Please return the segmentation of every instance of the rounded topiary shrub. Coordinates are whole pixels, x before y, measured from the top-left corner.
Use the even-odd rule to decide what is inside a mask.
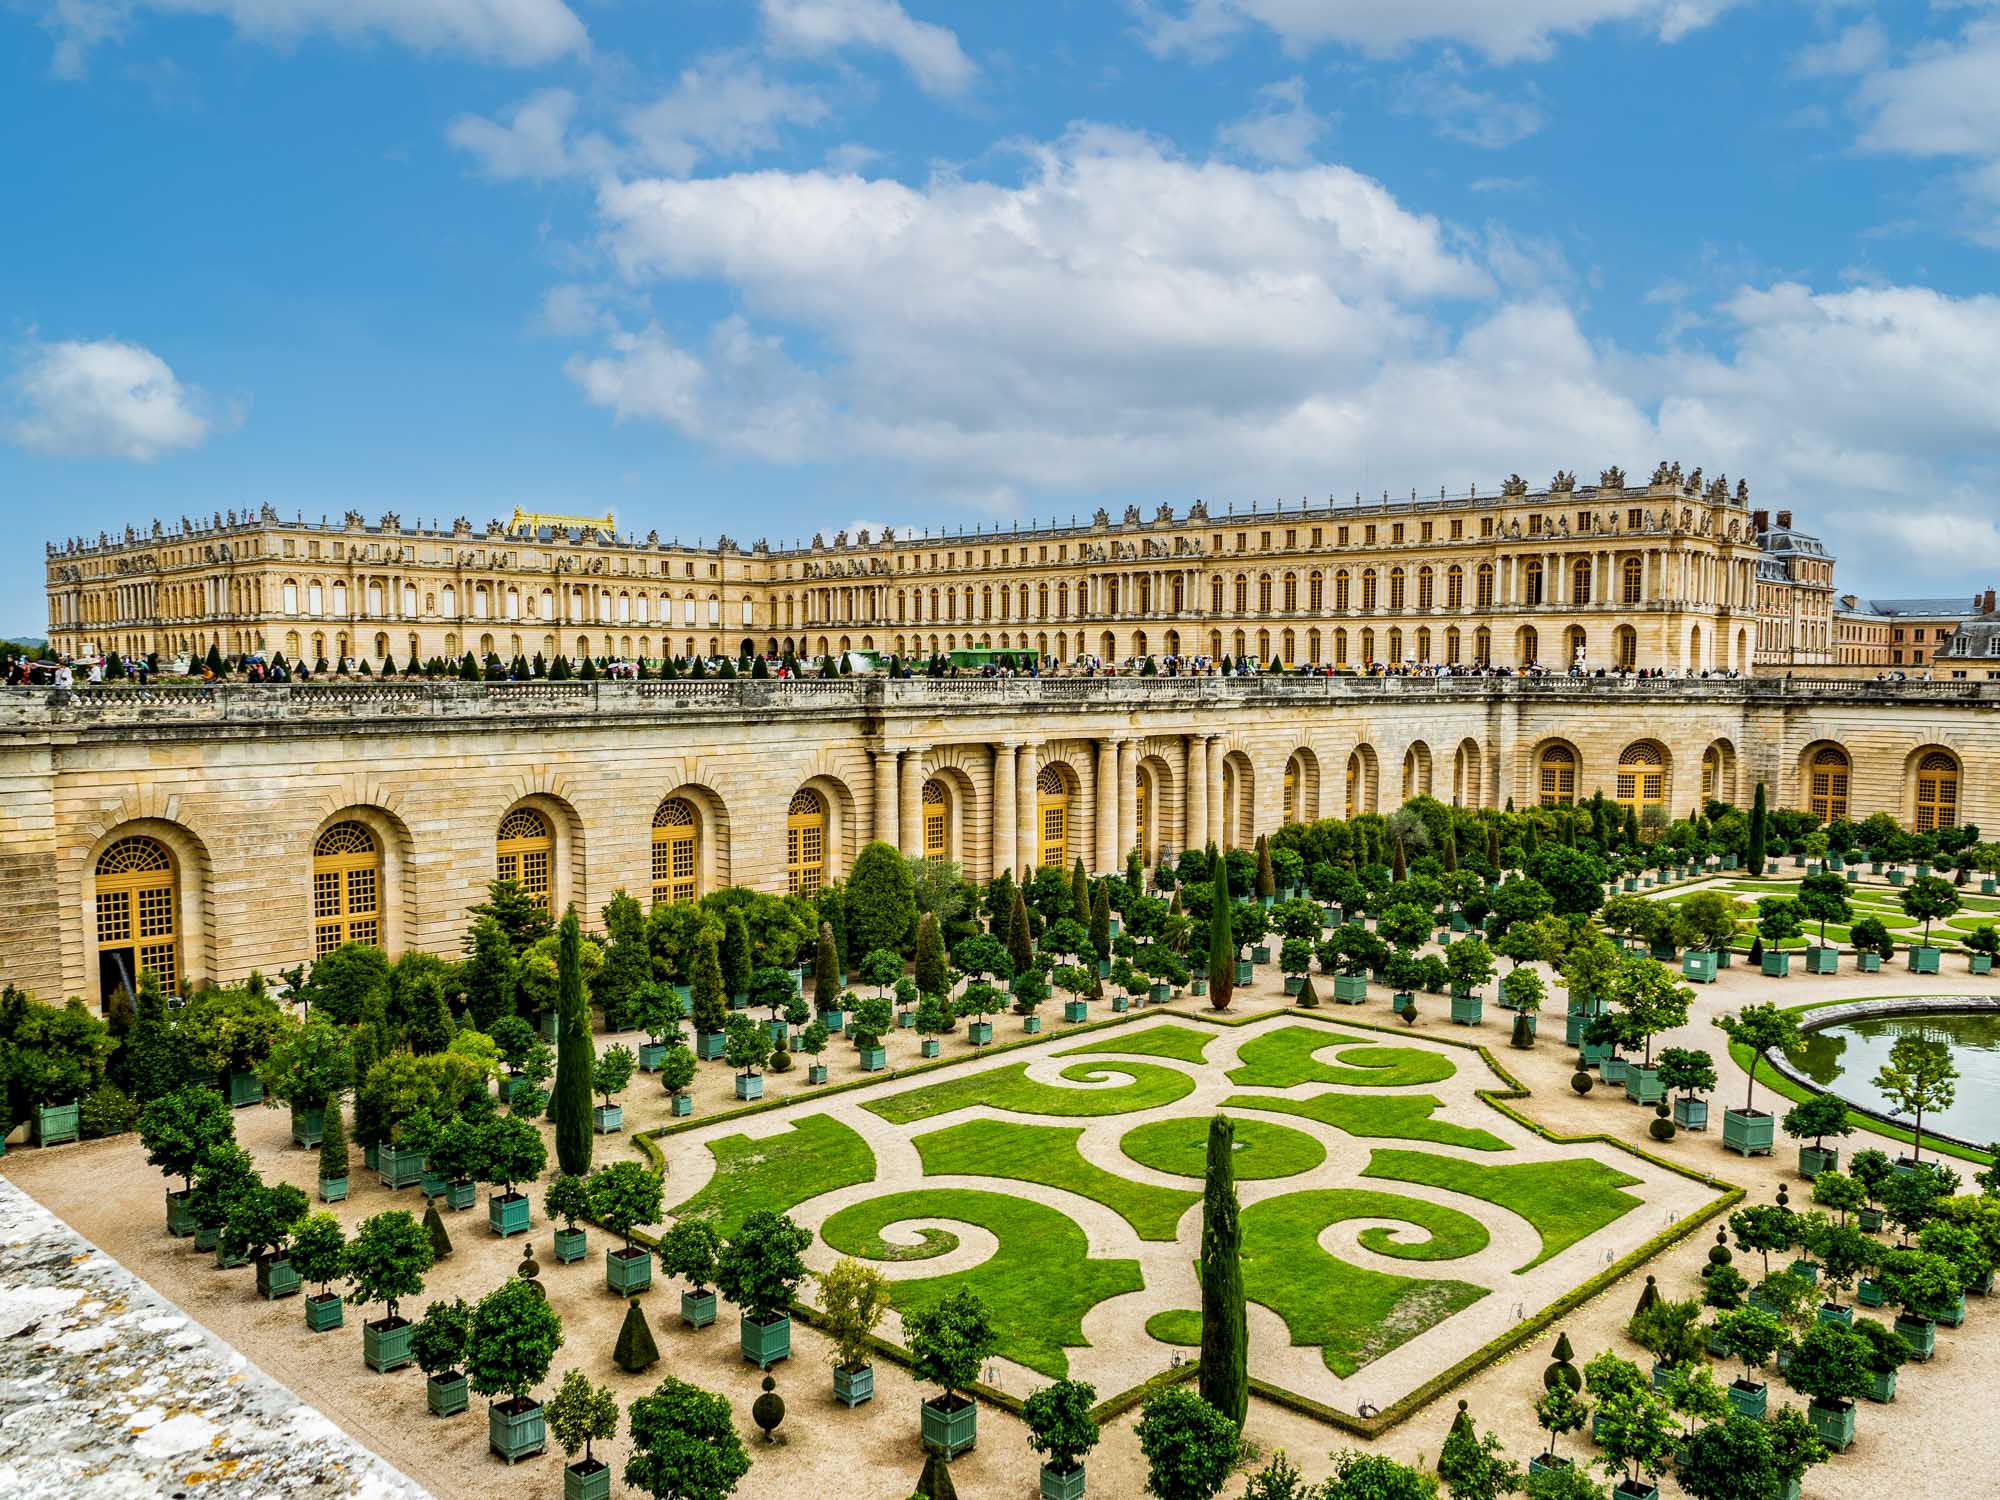
[[[1594,1086],[1595,1078],[1588,1070],[1579,1068],[1573,1075],[1571,1079],[1571,1086],[1580,1095],[1589,1093]]]

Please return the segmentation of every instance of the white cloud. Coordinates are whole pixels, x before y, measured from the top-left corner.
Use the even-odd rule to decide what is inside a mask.
[[[687,175],[704,156],[736,161],[780,145],[779,127],[787,124],[809,126],[822,122],[830,112],[824,100],[813,90],[768,78],[759,67],[734,54],[705,59],[682,72],[673,90],[627,116],[624,123],[645,165],[679,175]]]
[[[119,459],[143,464],[169,452],[197,447],[220,425],[233,421],[233,413],[213,414],[200,390],[181,384],[165,361],[142,346],[111,339],[29,344],[10,383],[20,416],[9,427],[9,439],[26,450],[51,456]]]
[[[1418,42],[1456,42],[1497,60],[1546,57],[1560,36],[1579,34],[1604,24],[1627,24],[1646,29],[1669,43],[1710,23],[1735,0],[1186,0],[1173,8],[1164,0],[1127,0],[1137,13],[1147,45],[1158,54],[1212,55],[1241,31],[1254,26],[1269,29],[1294,51],[1330,44],[1352,47],[1374,55],[1392,54]]]
[[[1472,88],[1464,82],[1465,67],[1455,53],[1447,51],[1433,66],[1420,73],[1403,75],[1392,87],[1389,104],[1396,114],[1428,119],[1439,136],[1484,149],[1502,149],[1540,131],[1547,121],[1534,86],[1506,94]]]
[[[1880,22],[1872,16],[1842,30],[1830,39],[1803,47],[1794,59],[1793,70],[1800,77],[1838,77],[1864,74],[1879,66],[1888,56],[1888,36]]]
[[[504,123],[473,115],[461,115],[447,125],[446,136],[450,144],[474,157],[482,174],[497,179],[546,181],[609,164],[614,153],[608,142],[591,134],[572,141],[571,126],[577,107],[576,96],[566,89],[550,88],[533,93],[517,103]]]
[[[885,52],[897,58],[925,92],[948,97],[964,92],[978,72],[949,28],[914,19],[897,0],[760,0],[765,34],[775,49],[818,57],[854,47]]]
[[[1249,114],[1220,128],[1217,138],[1232,151],[1257,161],[1294,166],[1310,161],[1315,144],[1328,132],[1328,122],[1307,105],[1305,79],[1296,76],[1261,87],[1258,107]]]
[[[120,37],[142,12],[208,16],[226,20],[245,36],[279,46],[292,46],[310,34],[325,33],[352,44],[382,38],[421,53],[453,53],[512,67],[546,63],[568,55],[588,53],[589,39],[582,22],[563,0],[52,0],[41,22],[57,39],[53,67],[58,76],[80,76],[91,48]]]
[[[1958,158],[1967,163],[1959,182],[1974,217],[1971,233],[1988,244],[2000,245],[2000,87],[2000,16],[1971,21],[1952,41],[1926,44],[1914,50],[1900,65],[1875,71],[1860,82],[1855,101],[1867,118],[1857,143],[1864,150],[1920,158]]]

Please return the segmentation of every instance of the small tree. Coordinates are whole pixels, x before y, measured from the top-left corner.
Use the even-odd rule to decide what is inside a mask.
[[[1666,1467],[1679,1440],[1669,1409],[1643,1386],[1607,1392],[1598,1402],[1598,1439],[1603,1451],[1597,1465],[1637,1490],[1641,1488],[1641,1476],[1657,1477]]]
[[[1023,1416],[1030,1430],[1030,1447],[1043,1458],[1046,1468],[1063,1475],[1075,1473],[1082,1460],[1099,1441],[1099,1426],[1090,1413],[1096,1402],[1096,1391],[1092,1385],[1072,1379],[1061,1379],[1030,1394],[1023,1406]]]
[[[788,1314],[797,1287],[808,1275],[802,1256],[813,1235],[786,1216],[761,1208],[746,1216],[736,1234],[728,1239],[716,1259],[715,1280],[721,1293],[755,1323],[765,1324]]]
[[[577,1229],[579,1220],[589,1216],[591,1209],[590,1196],[584,1179],[573,1174],[561,1174],[555,1178],[544,1191],[544,1209],[550,1220],[561,1220],[566,1231],[574,1233]]]
[[[1238,939],[1232,928],[1232,904],[1225,861],[1211,855],[1212,871],[1209,926],[1208,973],[1211,1006],[1218,1011],[1228,1010],[1233,997]]]
[[[494,1117],[480,1126],[480,1158],[482,1170],[475,1174],[480,1179],[500,1185],[506,1198],[514,1198],[516,1184],[535,1181],[547,1167],[547,1147],[541,1132],[527,1119],[511,1115]]]
[[[1479,1434],[1467,1408],[1467,1403],[1461,1398],[1457,1414],[1442,1445],[1437,1466],[1438,1473],[1454,1500],[1496,1500],[1519,1491],[1522,1483],[1522,1467],[1502,1456],[1504,1448],[1496,1433]]]
[[[1950,881],[1934,875],[1919,877],[1900,893],[1900,903],[1907,916],[1924,922],[1923,943],[1928,946],[1932,921],[1950,916],[1960,908],[1960,897]]]
[[[1715,1023],[1734,1042],[1742,1045],[1752,1053],[1753,1065],[1749,1070],[1744,1113],[1754,1113],[1752,1107],[1757,1068],[1763,1067],[1767,1053],[1796,1045],[1800,1035],[1796,1015],[1769,1003],[1746,1006],[1738,1016],[1718,1018]]]
[[[624,1046],[613,1046],[597,1056],[590,1071],[593,1090],[603,1098],[605,1107],[610,1109],[615,1095],[627,1088],[637,1061],[632,1051]]]
[[[762,1026],[745,1016],[735,1015],[728,1019],[724,1055],[724,1062],[743,1077],[755,1076],[770,1060],[772,1044],[769,1032]]]
[[[636,1226],[657,1221],[661,1217],[663,1190],[661,1174],[633,1161],[621,1161],[598,1169],[589,1178],[586,1187],[591,1216],[609,1232],[621,1236],[627,1254],[634,1249],[632,1235]]]
[[[140,1138],[147,1151],[147,1161],[167,1175],[181,1177],[185,1189],[192,1189],[196,1168],[211,1148],[234,1140],[234,1119],[228,1104],[218,1092],[205,1086],[189,1085],[152,1101],[142,1111],[138,1124]]]
[[[1807,876],[1801,883],[1798,901],[1799,912],[1805,919],[1817,922],[1820,946],[1826,945],[1826,926],[1828,922],[1846,923],[1851,915],[1851,904],[1848,898],[1846,881],[1838,873],[1822,872]]]
[[[686,1046],[677,1045],[669,1049],[662,1061],[659,1074],[664,1091],[671,1097],[677,1097],[691,1085],[697,1071],[697,1064],[693,1053]]]
[[[1797,1104],[1783,1116],[1781,1123],[1786,1134],[1796,1140],[1811,1139],[1813,1149],[1822,1150],[1823,1137],[1830,1134],[1839,1137],[1847,1136],[1852,1130],[1844,1103],[1833,1095],[1817,1094]]]
[[[421,1225],[407,1210],[381,1212],[363,1221],[346,1247],[342,1264],[343,1272],[351,1287],[347,1301],[360,1307],[377,1300],[386,1303],[386,1312],[378,1327],[401,1326],[398,1308],[401,1299],[422,1294],[425,1274],[433,1263],[431,1240]]]
[[[553,1397],[546,1403],[545,1421],[573,1470],[580,1474],[593,1473],[602,1466],[593,1458],[592,1442],[616,1436],[621,1410],[612,1389],[595,1385],[579,1369],[567,1371]],[[582,1462],[575,1461],[579,1447],[584,1453]]]
[[[1143,1455],[1148,1463],[1147,1492],[1161,1500],[1211,1500],[1228,1480],[1235,1467],[1241,1443],[1239,1428],[1223,1413],[1186,1386],[1172,1386],[1145,1401],[1137,1431]]]
[[[305,1194],[293,1185],[252,1183],[230,1200],[222,1228],[221,1244],[227,1252],[261,1261],[282,1259],[295,1226],[306,1216],[308,1201]]]
[[[663,1274],[679,1277],[688,1282],[692,1294],[698,1297],[706,1294],[707,1284],[715,1279],[720,1240],[713,1223],[701,1217],[677,1220],[659,1239],[659,1255]]]
[[[1683,1048],[1665,1048],[1660,1055],[1658,1069],[1661,1085],[1667,1092],[1690,1096],[1709,1092],[1717,1087],[1718,1080],[1712,1056],[1706,1050]]]
[[[1857,953],[1874,953],[1885,961],[1895,957],[1895,942],[1887,927],[1880,919],[1870,915],[1861,917],[1851,924],[1849,931],[1850,941]]]
[[[293,1268],[305,1283],[319,1287],[318,1297],[330,1297],[332,1283],[342,1278],[346,1237],[337,1218],[327,1211],[309,1215],[294,1228],[289,1259]]]
[[[932,1404],[952,1410],[964,1403],[958,1394],[975,1383],[985,1360],[998,1348],[1000,1336],[985,1302],[968,1288],[960,1286],[926,1308],[908,1311],[902,1317],[904,1336],[918,1376],[939,1386],[943,1395]]]
[[[629,1410],[629,1430],[632,1448],[623,1472],[624,1483],[658,1500],[727,1500],[751,1465],[737,1433],[729,1400],[669,1376],[649,1395],[636,1399]]]
[[[472,1308],[461,1298],[437,1298],[432,1301],[411,1332],[411,1353],[420,1368],[430,1379],[448,1383],[456,1379],[466,1359],[472,1324]]]
[[[890,1283],[878,1272],[850,1258],[843,1258],[827,1271],[817,1275],[823,1328],[835,1344],[830,1358],[835,1368],[850,1373],[858,1372],[869,1364],[873,1330],[890,1304]]]
[[[1882,1066],[1873,1080],[1875,1087],[1901,1110],[1913,1116],[1913,1161],[1921,1161],[1921,1134],[1924,1111],[1946,1109],[1954,1102],[1957,1071],[1946,1043],[1907,1033],[1893,1043],[1888,1062]]]
[[[949,971],[938,919],[934,913],[926,912],[918,922],[914,976],[919,992],[924,995],[943,995],[949,986]]]
[[[1759,1374],[1779,1350],[1791,1343],[1785,1327],[1773,1314],[1753,1306],[1747,1306],[1719,1313],[1714,1322],[1715,1335],[1731,1356],[1739,1360],[1745,1368],[1745,1386],[1762,1385]]]
[[[503,1394],[509,1399],[502,1409],[524,1410],[533,1405],[528,1394],[547,1377],[555,1353],[563,1343],[561,1320],[541,1289],[525,1280],[514,1277],[483,1297],[472,1311],[465,1370],[471,1390],[490,1398]]]
[[[1557,1437],[1581,1430],[1589,1420],[1590,1406],[1567,1381],[1559,1381],[1545,1390],[1534,1406],[1537,1423],[1549,1436],[1544,1458],[1554,1460]]]
[[[328,1104],[324,1115],[321,1140],[318,1150],[318,1177],[324,1181],[336,1181],[346,1178],[349,1168],[349,1149],[344,1120],[344,1111],[336,1099]]]
[[[1683,1443],[1675,1470],[1682,1489],[1697,1500],[1761,1500],[1780,1493],[1783,1488],[1770,1432],[1763,1422],[1733,1412],[1720,1421],[1713,1422],[1692,1433]]]
[[[1792,1387],[1811,1398],[1813,1404],[1823,1406],[1857,1399],[1873,1387],[1872,1348],[1864,1337],[1839,1323],[1815,1323],[1798,1343],[1784,1377]]]

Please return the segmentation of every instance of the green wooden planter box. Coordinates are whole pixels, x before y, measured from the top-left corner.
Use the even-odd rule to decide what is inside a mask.
[[[1808,1258],[1802,1257],[1793,1261],[1788,1268],[1790,1274],[1810,1284],[1817,1284],[1820,1267]]]
[[[1621,890],[1626,893],[1636,892],[1638,885],[1637,877],[1622,877],[1621,884]]]
[[[723,1056],[726,1046],[726,1033],[697,1033],[695,1037],[695,1052],[698,1059],[706,1061],[720,1060]]]
[[[784,1047],[788,1045],[790,1035],[787,1021],[781,1020],[763,1022],[766,1034],[770,1037],[774,1047]]]
[[[323,1136],[324,1107],[294,1105],[291,1111],[291,1135],[294,1142],[303,1148],[311,1149],[319,1147]]]
[[[1867,1400],[1880,1404],[1887,1404],[1895,1401],[1897,1380],[1897,1370],[1893,1368],[1887,1370],[1873,1372],[1873,1382],[1869,1390],[1863,1393]]]
[[[1748,1112],[1731,1109],[1724,1113],[1722,1142],[1725,1149],[1737,1151],[1746,1156],[1772,1153],[1774,1139],[1775,1117],[1762,1111]]]
[[[1625,1090],[1628,1101],[1649,1106],[1656,1104],[1665,1097],[1657,1069],[1651,1069],[1636,1065],[1628,1066],[1625,1079]]]
[[[883,1071],[886,1067],[886,1049],[882,1047],[858,1048],[857,1057],[861,1071]]]
[[[220,1226],[198,1225],[192,1237],[193,1248],[199,1253],[213,1252],[219,1243]]]
[[[1981,894],[1990,896],[2000,892],[2000,882],[1994,877],[1981,877],[1979,884],[1979,890]]]
[[[43,1147],[80,1140],[80,1103],[74,1101],[67,1104],[35,1106],[33,1115],[34,1135],[37,1144]]]
[[[448,1209],[462,1211],[472,1208],[476,1201],[476,1184],[471,1179],[447,1183],[444,1197]]]
[[[736,1099],[748,1101],[763,1098],[764,1080],[762,1074],[737,1074],[734,1079],[734,1090]]]
[[[1869,1308],[1879,1308],[1884,1305],[1884,1297],[1879,1284],[1869,1278],[1864,1277],[1857,1282],[1856,1297],[1859,1305]]]
[[[587,1232],[582,1229],[556,1228],[553,1237],[553,1257],[559,1264],[569,1264],[581,1261],[587,1253]]]
[[[385,1374],[412,1362],[411,1340],[414,1324],[405,1319],[399,1318],[387,1326],[388,1320],[379,1320],[363,1323],[364,1364],[369,1368]]]
[[[658,1072],[669,1049],[665,1043],[640,1043],[637,1049],[637,1066],[639,1071],[651,1073]]]
[[[1392,1013],[1400,1015],[1411,1008],[1414,1003],[1413,996],[1404,992],[1392,993]]]
[[[531,1226],[531,1202],[525,1194],[516,1193],[511,1195],[491,1194],[488,1199],[489,1224],[494,1233],[504,1238],[514,1234],[528,1232]]]
[[[1984,975],[1991,974],[1993,967],[1993,955],[1976,953],[1969,955],[1969,972],[1975,975]]]
[[[1463,995],[1453,994],[1450,1001],[1450,1018],[1455,1024],[1470,1025],[1477,1024],[1481,1021],[1483,1013],[1483,1002],[1481,996],[1474,994]]]
[[[1897,868],[1888,872],[1888,883],[1894,887],[1902,887],[1905,882],[1905,872]]]
[[[165,1196],[167,1230],[175,1238],[192,1236],[198,1227],[187,1205],[187,1191],[169,1191]]]
[[[967,1028],[968,1042],[975,1047],[982,1047],[992,1044],[992,1023],[982,1021],[970,1021]]]
[[[428,1409],[437,1417],[448,1417],[464,1412],[469,1406],[468,1382],[464,1374],[446,1371],[443,1376],[434,1376],[426,1378],[426,1400]]]
[[[363,1146],[364,1166],[366,1170],[375,1171],[379,1169],[380,1143],[369,1142]]]
[[[767,1322],[758,1322],[743,1314],[739,1320],[739,1346],[744,1359],[764,1369],[791,1356],[791,1320],[789,1315],[781,1315]]]
[[[1337,975],[1334,980],[1334,998],[1337,1003],[1348,1004],[1364,1004],[1367,998],[1367,980],[1365,975]]]
[[[1717,965],[1719,969],[1725,970],[1732,967],[1733,959],[1733,953],[1730,948],[1725,947],[1716,951]]]
[[[1073,1000],[1064,1003],[1064,1019],[1066,1023],[1080,1023],[1088,1020],[1088,1007],[1086,1002],[1079,1000]]]
[[[1189,984],[1190,992],[1197,997],[1205,997],[1208,993],[1209,982],[1206,977],[1197,975],[1191,978]]]
[[[448,1190],[448,1180],[442,1175],[429,1170],[428,1165],[420,1178],[419,1185],[420,1193],[428,1200],[443,1198]]]
[[[611,1490],[612,1468],[602,1461],[592,1460],[587,1470],[572,1464],[563,1468],[563,1500],[609,1500]]]
[[[1858,1211],[1858,1219],[1861,1230],[1868,1233],[1877,1233],[1882,1229],[1884,1221],[1884,1212],[1879,1208],[1865,1206]]]
[[[1679,951],[1672,942],[1654,943],[1650,946],[1649,955],[1659,962],[1671,964],[1679,955]]]
[[[1022,1029],[1025,1035],[1036,1035],[1041,1033],[1041,1018],[1037,1015],[1023,1016]],[[875,1049],[879,1052],[882,1049]]]
[[[958,1397],[963,1404],[955,1408],[944,1408],[927,1399],[920,1406],[920,1438],[924,1448],[938,1453],[948,1461],[976,1447],[977,1429],[977,1403],[968,1397]]]
[[[250,1257],[246,1254],[235,1253],[218,1243],[215,1253],[215,1264],[218,1269],[230,1270],[239,1268],[250,1263]]]
[[[1687,1130],[1706,1131],[1709,1107],[1705,1099],[1689,1096],[1675,1099],[1673,1107],[1673,1119],[1678,1127]]]
[[[552,1045],[559,1041],[559,1017],[554,1011],[543,1011],[538,1013],[537,1022],[540,1035]]]
[[[534,1092],[536,1086],[530,1079],[516,1076],[507,1080],[507,1101],[510,1105],[522,1103]]]
[[[1268,964],[1271,960],[1271,950],[1267,945],[1260,944],[1252,946],[1251,959],[1253,964]]]
[[[522,1458],[544,1453],[547,1448],[547,1435],[544,1409],[539,1402],[524,1402],[524,1409],[515,1409],[515,1403],[509,1402],[489,1404],[489,1444],[493,1452],[511,1464]]]
[[[1813,1179],[1822,1172],[1839,1170],[1839,1152],[1837,1148],[1817,1148],[1801,1145],[1798,1151],[1798,1168],[1800,1175]]]
[[[1808,973],[1816,975],[1832,975],[1838,972],[1839,951],[1835,948],[1822,946],[1808,947],[1806,955]]]
[[[309,1297],[304,1300],[304,1322],[310,1332],[317,1333],[335,1330],[343,1326],[343,1298],[336,1294]]]
[[[256,1282],[258,1293],[267,1301],[299,1294],[302,1286],[300,1275],[287,1258],[261,1260],[257,1263]]]
[[[1860,972],[1871,973],[1880,972],[1882,963],[1881,955],[1876,952],[1870,951],[1857,954],[1857,966]]]
[[[425,1162],[424,1153],[416,1150],[402,1150],[392,1145],[383,1145],[378,1153],[378,1169],[381,1185],[391,1189],[401,1189],[417,1185],[422,1179]]]
[[[1582,1041],[1578,1046],[1585,1067],[1600,1067],[1613,1058],[1616,1046],[1614,1042],[1591,1043]]]
[[[1700,983],[1712,983],[1716,980],[1718,967],[1716,954],[1712,951],[1688,950],[1682,955],[1682,971],[1685,978]]]
[[[684,1093],[678,1093],[669,1097],[670,1115],[674,1117],[687,1117],[691,1115],[692,1109],[692,1096]]]
[[[936,1037],[924,1037],[920,1043],[920,1056],[925,1059],[935,1059],[941,1056],[941,1040]],[[824,1082],[824,1070],[821,1069],[822,1076],[812,1081],[819,1082]]]
[[[673,988],[682,1008],[682,1015],[684,1019],[692,1016],[693,1006],[691,991],[691,984],[675,984]],[[799,987],[795,978],[794,985],[795,990]]]
[[[1113,963],[1108,959],[1098,959],[1097,964],[1097,976],[1101,979],[1109,978]]]
[[[1761,972],[1766,977],[1789,977],[1791,953],[1780,950],[1768,950],[1762,955]]]
[[[1909,971],[1914,973],[1935,974],[1940,973],[1941,957],[1941,950],[1935,946],[1913,945],[1907,949]]]
[[[1534,1013],[1522,1012],[1515,1015],[1509,1044],[1523,1051],[1533,1047],[1537,1032],[1538,1016]]]
[[[1806,1413],[1809,1424],[1814,1432],[1826,1446],[1836,1452],[1842,1452],[1853,1443],[1855,1431],[1855,1409],[1852,1402],[1842,1402],[1826,1405],[1815,1401],[1808,1404]]]
[[[1125,1013],[1129,1011],[1131,1003],[1129,997],[1120,994],[1112,997],[1112,1008],[1115,1013]]]
[[[1566,1046],[1576,1046],[1580,1045],[1584,1031],[1592,1018],[1584,1015],[1573,1012],[1566,1016],[1564,1037]]]
[[[609,1289],[621,1296],[628,1297],[651,1289],[653,1262],[651,1253],[642,1247],[634,1247],[632,1252],[617,1247],[606,1252],[606,1283]]]
[[[1074,1468],[1066,1472],[1058,1471],[1046,1465],[1039,1466],[1039,1493],[1042,1500],[1081,1500],[1085,1493],[1085,1466],[1079,1462]]]
[[[1249,960],[1240,958],[1235,961],[1234,978],[1234,983],[1238,985],[1247,985],[1253,982],[1253,963]]]
[[[716,1293],[711,1290],[697,1292],[682,1292],[680,1299],[680,1316],[684,1326],[697,1329],[711,1325],[716,1321],[718,1301]]]
[[[1558,1456],[1541,1453],[1536,1453],[1530,1457],[1527,1468],[1529,1476],[1545,1473],[1550,1473],[1568,1469],[1574,1466],[1571,1460]]]
[[[1847,1305],[1821,1302],[1816,1309],[1816,1322],[1837,1324],[1844,1327],[1851,1327],[1853,1319],[1853,1308]]]
[[[835,1398],[850,1409],[872,1399],[874,1393],[872,1365],[864,1365],[852,1371],[836,1365],[833,1371],[833,1389]]]
[[[1913,1351],[1912,1358],[1919,1362],[1926,1362],[1932,1358],[1936,1344],[1936,1324],[1931,1320],[1898,1315],[1894,1323],[1895,1330],[1909,1342]]]
[[[830,1035],[840,1035],[845,1027],[846,1015],[838,1009],[830,1009],[820,1014],[820,1018]]]
[[[1726,1389],[1731,1408],[1739,1415],[1760,1421],[1765,1417],[1768,1405],[1768,1385],[1760,1382],[1748,1385],[1740,1380],[1732,1382]]]
[[[915,1013],[912,1009],[901,1009],[894,1013],[895,1024],[898,1029],[913,1029]]]
[[[1608,1055],[1599,1063],[1599,1071],[1601,1079],[1608,1084],[1623,1085],[1630,1063],[1628,1059],[1615,1055]]]
[[[263,1100],[265,1091],[261,1078],[254,1072],[229,1071],[226,1078],[227,1096],[231,1108],[240,1108],[259,1103]]]
[[[1961,1290],[1952,1306],[1939,1313],[1936,1321],[1946,1327],[1957,1328],[1964,1326],[1966,1315],[1965,1294]]]
[[[1854,868],[1850,868],[1845,871],[1845,876],[1846,882],[1850,885],[1858,885],[1860,881],[1860,871]]]
[[[593,1106],[593,1124],[596,1132],[607,1134],[622,1131],[622,1105],[613,1104],[608,1106],[601,1105]]]

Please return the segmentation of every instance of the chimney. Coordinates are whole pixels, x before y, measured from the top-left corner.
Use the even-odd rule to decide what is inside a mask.
[[[1769,511],[1761,509],[1752,511],[1753,532],[1760,535],[1769,529]]]
[[[1990,617],[1996,613],[1996,590],[1988,589],[1984,594],[1982,614]]]
[[[1792,525],[1793,513],[1788,510],[1779,510],[1777,514],[1777,527],[1782,530],[1789,530]]]

